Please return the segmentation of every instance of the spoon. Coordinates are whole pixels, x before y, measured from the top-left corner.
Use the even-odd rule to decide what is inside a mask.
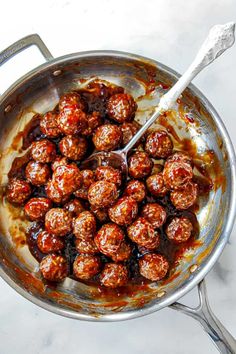
[[[232,21],[223,25],[217,25],[212,27],[206,39],[201,47],[192,63],[186,71],[166,94],[161,97],[159,104],[154,110],[154,112],[148,120],[133,137],[123,149],[109,152],[96,152],[81,164],[81,168],[88,168],[93,170],[102,165],[105,166],[111,166],[121,170],[123,177],[127,177],[128,173],[127,155],[130,150],[156,120],[159,116],[169,109],[174,105],[176,100],[193,79],[199,73],[207,66],[211,63],[225,51],[233,45],[235,40],[234,33],[235,29],[235,25]]]

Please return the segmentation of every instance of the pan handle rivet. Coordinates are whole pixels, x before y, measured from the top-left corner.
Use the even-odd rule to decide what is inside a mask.
[[[60,75],[62,72],[61,70],[57,70],[53,72],[53,74],[55,77]]]
[[[5,112],[6,113],[10,112],[12,108],[13,107],[9,104],[10,105],[6,106],[4,110]]]
[[[157,293],[157,297],[159,298],[163,297],[166,293],[165,291],[161,291]]]
[[[190,267],[189,269],[190,273],[194,273],[198,268],[198,265],[195,264],[191,266]]]

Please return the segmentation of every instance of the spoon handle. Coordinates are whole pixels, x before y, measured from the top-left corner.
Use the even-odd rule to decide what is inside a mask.
[[[192,63],[186,71],[175,84],[166,94],[161,97],[159,104],[152,115],[148,120],[124,148],[121,152],[125,154],[131,149],[147,130],[155,121],[159,116],[172,107],[176,100],[197,74],[203,70],[207,66],[211,63],[225,51],[233,45],[235,40],[234,32],[235,30],[235,25],[232,21],[224,25],[217,25],[212,27],[206,39],[201,47]]]

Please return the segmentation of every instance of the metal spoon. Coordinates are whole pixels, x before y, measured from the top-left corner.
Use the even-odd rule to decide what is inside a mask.
[[[207,37],[192,63],[186,71],[169,91],[161,97],[159,104],[154,110],[154,112],[148,120],[133,137],[123,149],[109,152],[97,152],[93,154],[81,164],[82,168],[96,169],[99,165],[108,165],[121,170],[124,177],[126,177],[128,173],[127,155],[130,150],[156,120],[159,116],[172,107],[176,100],[197,74],[199,73],[207,66],[211,63],[226,50],[234,44],[235,38],[234,34],[235,30],[235,25],[232,21],[224,25],[217,25],[212,27]]]

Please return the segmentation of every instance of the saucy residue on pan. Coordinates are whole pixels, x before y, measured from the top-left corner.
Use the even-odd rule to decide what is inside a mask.
[[[185,251],[198,244],[199,227],[195,213],[199,210],[198,197],[207,198],[210,191],[215,187],[208,171],[204,166],[204,160],[211,159],[213,168],[217,172],[218,165],[213,152],[208,150],[200,159],[193,143],[190,139],[180,139],[174,128],[168,122],[166,113],[157,122],[164,128],[151,129],[140,141],[129,155],[129,179],[123,184],[119,171],[112,168],[103,166],[94,171],[80,169],[80,163],[95,151],[111,151],[125,145],[141,126],[134,120],[137,106],[133,97],[122,88],[109,83],[94,81],[85,88],[62,95],[54,110],[43,115],[36,114],[22,131],[15,137],[12,147],[22,138],[21,153],[25,151],[24,155],[15,158],[8,174],[9,181],[6,191],[6,198],[9,203],[24,209],[25,217],[32,222],[26,232],[26,242],[31,253],[40,264],[40,270],[43,278],[50,283],[61,281],[67,276],[87,284],[96,285],[104,295],[113,288],[120,293],[133,284],[144,286],[150,282],[168,278],[171,269],[177,265],[179,260]],[[192,123],[192,119],[189,115],[186,119]]]

